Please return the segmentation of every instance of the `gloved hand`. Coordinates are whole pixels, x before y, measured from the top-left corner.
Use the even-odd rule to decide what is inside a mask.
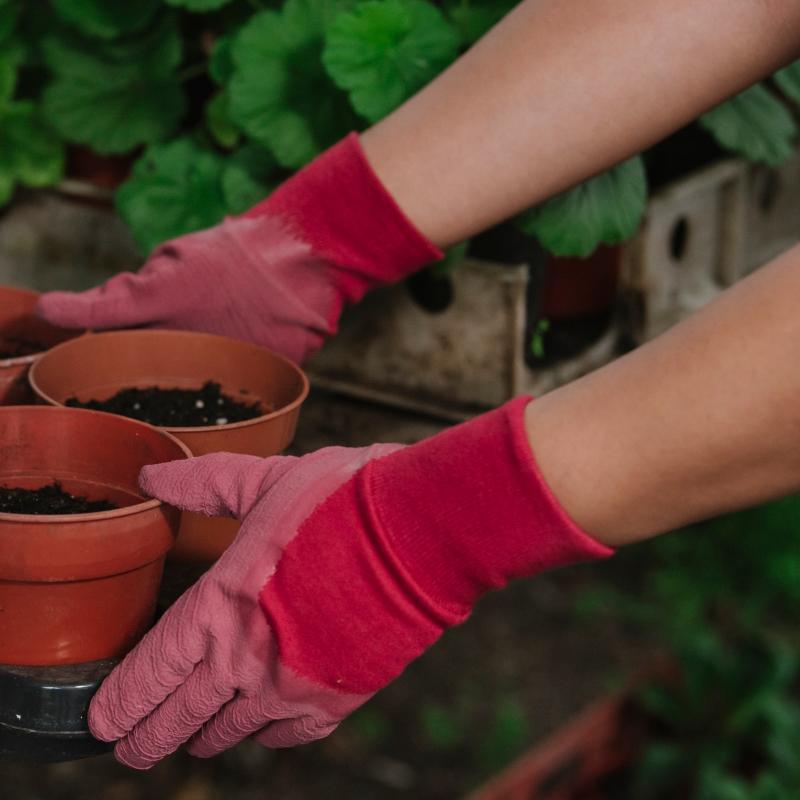
[[[357,136],[353,133],[287,181],[260,204],[239,218],[229,219],[207,230],[183,236],[159,247],[138,273],[123,273],[87,293],[51,292],[40,298],[39,315],[61,327],[101,329],[145,326],[206,331],[262,344],[298,362],[320,347],[326,337],[334,333],[344,304],[358,301],[371,286],[396,281],[427,263],[442,258],[442,253],[416,230],[384,188],[363,155]]]
[[[91,704],[88,723],[97,738],[119,741],[114,752],[119,760],[135,768],[147,768],[188,741],[191,754],[207,758],[252,735],[266,747],[285,747],[323,737],[434,642],[447,627],[463,622],[480,595],[516,577],[612,553],[576,527],[557,503],[538,472],[526,438],[523,419],[527,398],[522,398],[413,446],[381,445],[358,449],[327,448],[303,457],[261,458],[224,453],[144,468],[140,481],[144,491],[178,507],[211,514],[232,514],[243,521],[238,537],[213,567],[181,597],[105,681]]]

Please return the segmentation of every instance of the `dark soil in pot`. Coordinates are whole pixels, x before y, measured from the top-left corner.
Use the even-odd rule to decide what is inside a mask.
[[[108,399],[101,401],[96,400],[80,401],[74,397],[67,399],[64,405],[108,412],[140,420],[156,426],[172,428],[179,427],[202,427],[228,424],[256,418],[268,412],[260,402],[248,402],[237,400],[222,392],[220,384],[208,380],[200,389],[168,389],[155,387],[139,388],[134,387],[122,389]]]
[[[113,510],[119,506],[107,500],[90,500],[86,497],[72,494],[64,490],[59,482],[55,482],[36,489],[30,489],[4,486],[0,486],[0,513],[27,514],[74,514],[89,513]]]
[[[10,336],[0,336],[0,360],[24,357],[42,352],[48,349],[46,345],[34,340],[8,335]]]

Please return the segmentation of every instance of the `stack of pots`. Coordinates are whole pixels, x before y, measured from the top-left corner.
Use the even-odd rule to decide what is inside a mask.
[[[300,407],[308,392],[308,381],[299,367],[262,347],[217,336],[192,332],[144,330],[78,334],[49,327],[33,316],[37,293],[15,289],[0,289],[0,340],[38,342],[44,351],[0,360],[0,485],[34,489],[56,480],[67,491],[93,499],[110,499],[116,510],[69,515],[0,514],[0,665],[58,666],[121,657],[151,624],[166,556],[207,567],[235,537],[236,521],[183,514],[141,494],[136,479],[143,465],[220,451],[268,456],[282,452],[293,438]],[[103,412],[64,407],[68,398],[106,400],[124,387],[199,388],[209,380],[220,384],[225,394],[259,404],[268,412],[248,421],[200,428],[161,428]]]

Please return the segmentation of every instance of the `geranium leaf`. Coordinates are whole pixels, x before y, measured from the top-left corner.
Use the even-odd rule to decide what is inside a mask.
[[[221,189],[222,157],[203,148],[194,139],[182,138],[169,143],[150,146],[135,164],[131,176],[117,191],[116,200],[117,209],[131,229],[136,240],[143,252],[148,253],[158,244],[180,235],[208,227],[220,221],[227,211]]]
[[[16,26],[17,21],[22,10],[22,4],[21,0],[6,0],[0,3],[0,42],[6,47],[6,41],[10,36]]]
[[[228,212],[232,214],[242,213],[265,198],[275,186],[268,179],[275,169],[276,163],[272,155],[259,145],[251,143],[244,146],[226,160],[222,175],[222,187]]]
[[[709,131],[722,146],[753,161],[776,165],[790,157],[794,151],[794,140],[797,133],[797,127],[788,109],[762,85],[756,85],[703,115],[700,120],[701,125]]]
[[[213,80],[220,84],[226,83],[230,78],[234,71],[234,67],[231,50],[233,39],[232,35],[225,35],[218,38],[215,42],[208,63],[208,71]]]
[[[221,90],[210,99],[205,108],[205,118],[206,126],[217,143],[228,149],[235,147],[240,140],[240,131],[230,118],[229,99],[226,90]]]
[[[13,170],[13,178],[30,187],[41,187],[51,185],[57,182],[63,174],[64,160],[63,144],[39,117],[32,103],[20,102],[8,106],[0,117],[0,149],[7,153]]]
[[[9,200],[17,183],[35,187],[56,184],[63,174],[64,152],[61,142],[39,117],[32,102],[25,102],[7,103],[0,109],[0,206]]]
[[[460,38],[455,28],[446,20],[438,9],[424,0],[369,0],[351,11],[340,14],[333,22],[327,32],[323,63],[337,85],[348,91],[354,108],[370,122],[375,122],[390,112],[440,72],[456,57]]]
[[[602,243],[611,245],[620,243],[634,234],[645,211],[647,196],[647,184],[643,160],[638,156],[541,204],[518,218],[518,223],[525,232],[536,236],[544,247],[556,256],[587,257]]]
[[[175,69],[181,58],[181,42],[174,20],[170,18],[144,39],[89,47],[75,38],[62,35],[50,37],[43,42],[45,62],[55,74],[55,79],[43,92],[43,107],[46,115],[57,131],[70,141],[87,145],[100,153],[124,153],[139,145],[159,141],[173,132],[184,112],[185,100]]]
[[[66,22],[85,35],[101,38],[109,39],[122,35],[134,33],[145,28],[152,19],[160,4],[159,0],[137,0],[133,3],[128,0],[52,0],[53,9]]]
[[[16,85],[17,71],[15,63],[3,53],[0,53],[0,106],[8,101],[13,97],[14,91]]]
[[[280,164],[292,168],[300,167],[356,126],[356,121],[344,94],[338,91],[323,68],[321,60],[325,28],[342,3],[337,0],[287,0],[280,12],[266,11],[253,16],[237,35],[232,48],[235,71],[230,83],[232,117],[251,137],[271,150]]]
[[[794,101],[800,103],[800,62],[796,61],[773,75],[775,81],[783,92]]]

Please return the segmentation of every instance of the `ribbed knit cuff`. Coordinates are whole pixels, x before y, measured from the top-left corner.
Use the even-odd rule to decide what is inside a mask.
[[[396,281],[428,263],[442,259],[443,253],[417,230],[382,184],[367,160],[356,133],[351,133],[284,183],[265,200],[247,212],[245,217],[255,217],[266,214],[279,216],[297,236],[312,246],[314,253],[338,268],[334,279],[349,302],[359,299],[371,285]]]
[[[368,464],[363,470],[388,543],[421,590],[443,607],[457,614],[466,612],[482,593],[505,585],[509,580],[577,562],[607,557],[614,552],[581,530],[562,508],[543,479],[530,450],[524,424],[524,411],[531,398],[520,397],[493,411],[408,448]]]

